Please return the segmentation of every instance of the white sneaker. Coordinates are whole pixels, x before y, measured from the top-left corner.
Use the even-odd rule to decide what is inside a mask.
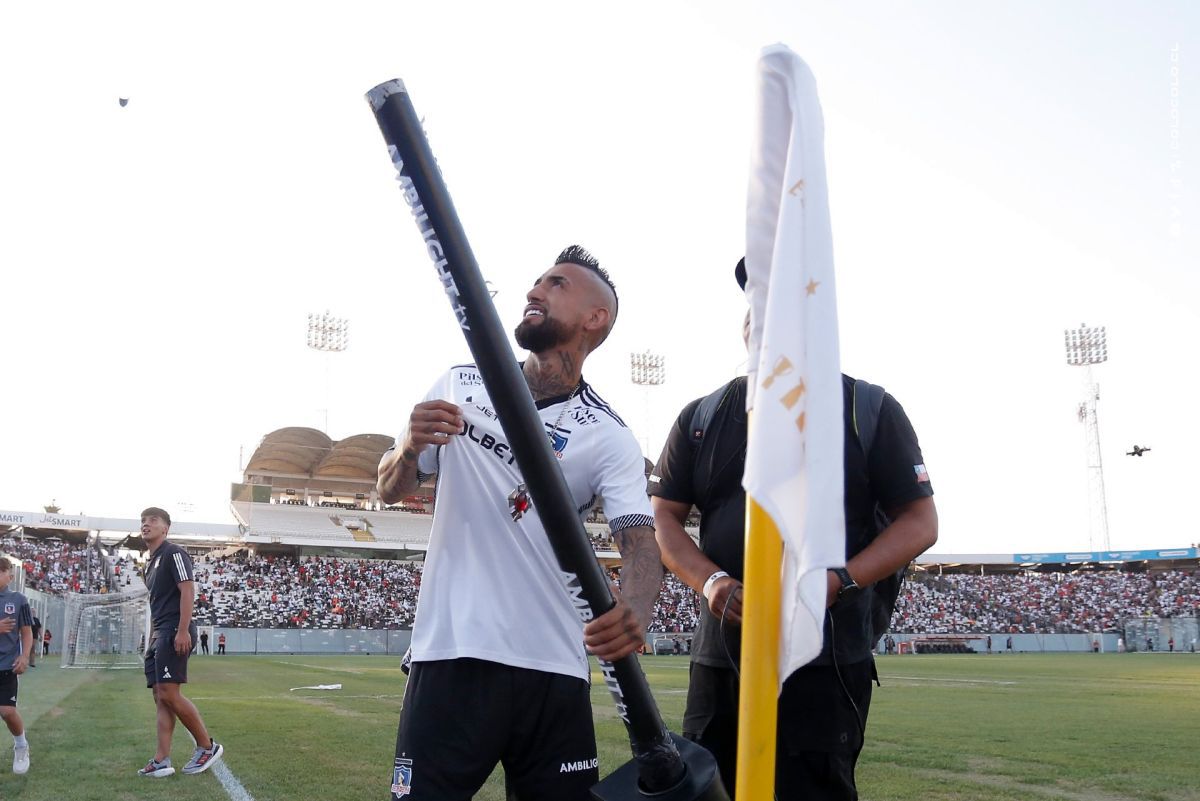
[[[23,747],[14,746],[13,770],[14,774],[22,775],[28,772],[30,765],[29,747],[27,745]]]
[[[171,766],[170,759],[166,758],[161,762],[157,762],[152,758],[147,765],[137,772],[141,776],[151,778],[164,778],[175,774],[175,768]]]

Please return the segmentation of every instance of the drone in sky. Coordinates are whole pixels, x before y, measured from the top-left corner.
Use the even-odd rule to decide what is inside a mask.
[[[1142,447],[1134,444],[1132,451],[1125,453],[1129,456],[1134,456],[1141,457],[1145,453],[1150,451],[1152,449],[1149,447]]]

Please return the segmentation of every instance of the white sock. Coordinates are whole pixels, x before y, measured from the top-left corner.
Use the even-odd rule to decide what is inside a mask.
[[[20,735],[14,735],[14,746],[20,748],[28,747],[28,743],[26,737],[24,733]]]

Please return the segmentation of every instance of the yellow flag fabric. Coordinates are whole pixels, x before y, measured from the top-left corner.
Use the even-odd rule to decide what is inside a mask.
[[[804,62],[784,45],[765,48],[758,64],[758,131],[752,157],[747,216],[746,289],[752,313],[747,407],[752,410],[744,484],[746,491],[775,523],[784,542],[779,659],[779,684],[821,651],[828,568],[844,565],[843,452],[844,429],[832,239],[823,147],[823,118],[812,73]]]

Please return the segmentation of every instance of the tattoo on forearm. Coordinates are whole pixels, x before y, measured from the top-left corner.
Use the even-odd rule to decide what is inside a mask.
[[[613,538],[622,556],[622,591],[637,614],[643,625],[648,624],[653,607],[660,591],[663,574],[661,555],[655,540],[653,527],[645,526],[635,526],[614,533]]]

